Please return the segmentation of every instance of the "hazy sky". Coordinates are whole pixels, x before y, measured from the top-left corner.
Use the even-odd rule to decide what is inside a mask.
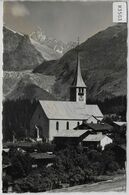
[[[112,20],[112,2],[106,1],[108,2],[30,2],[25,1],[21,2],[4,2],[4,24],[12,29],[25,34],[28,34],[37,29],[37,27],[41,27],[41,28],[47,35],[57,39],[65,42],[72,41],[76,41],[78,36],[80,37],[80,42],[85,41],[89,37],[93,35],[99,31],[104,29],[112,25],[113,25]]]

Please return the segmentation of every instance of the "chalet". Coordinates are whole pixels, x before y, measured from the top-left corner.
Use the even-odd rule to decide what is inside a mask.
[[[35,167],[39,166],[39,167],[44,165],[45,166],[46,166],[51,163],[53,163],[56,156],[57,155],[45,153],[41,153],[33,152],[34,153],[30,153],[30,157],[32,158],[32,167],[34,165],[38,165]]]
[[[89,123],[87,124],[92,123],[96,124],[99,123],[101,120],[102,122],[103,117],[96,117],[92,115],[91,117],[90,115],[86,121],[86,123]]]
[[[122,130],[126,130],[127,123],[122,121],[113,121],[113,124],[112,125],[116,128],[114,129]]]
[[[80,58],[78,52],[77,53],[77,66],[75,78],[70,89],[70,101],[43,101],[39,100],[39,103],[34,113],[30,122],[30,136],[37,139],[37,140],[52,141],[54,137],[58,132],[63,131],[67,131],[70,129],[72,129],[78,125],[84,120],[90,120],[90,116],[93,116],[97,118],[95,119],[102,119],[103,115],[98,106],[99,105],[92,105],[86,104],[86,88],[87,88],[82,78],[80,66]]]
[[[88,123],[86,122],[88,121],[83,121],[81,125],[78,126],[74,129],[92,129],[95,134],[101,132],[103,134],[110,134],[112,132],[113,128],[112,126],[106,123],[104,123],[100,121],[97,123],[92,123],[94,122]]]
[[[97,134],[91,134],[84,138],[82,142],[83,142],[83,146],[88,147],[94,148],[95,149],[99,147],[103,148],[101,149],[104,150],[105,146],[113,142],[112,139],[107,136],[102,134],[103,133],[99,133]]]
[[[57,145],[61,146],[65,146],[70,144],[75,145],[77,145],[82,142],[82,141],[85,137],[89,135],[92,130],[74,130],[70,129],[72,130],[64,131],[66,130],[58,132],[54,137],[54,143]]]

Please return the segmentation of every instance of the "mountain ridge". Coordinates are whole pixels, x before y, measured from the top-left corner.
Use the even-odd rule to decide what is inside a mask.
[[[97,33],[79,46],[81,63],[81,70],[83,79],[87,86],[87,100],[97,101],[96,100],[104,101],[104,99],[109,98],[109,99],[123,95],[126,96],[127,92],[127,63],[126,59],[127,55],[127,26],[123,24],[121,25],[117,25],[107,28],[107,29]],[[39,86],[42,90],[47,90],[50,83],[50,90],[52,94],[61,100],[69,100],[69,88],[74,78],[77,63],[76,60],[76,48],[69,51],[63,55],[60,59],[47,61],[42,58],[42,62],[38,65],[34,65],[33,69],[33,73],[27,73],[23,71],[23,75],[22,79],[25,80],[27,79],[27,86],[29,82],[33,85]],[[17,74],[22,74],[22,71],[14,71],[11,65],[11,69],[9,69],[7,78],[4,75],[4,86],[5,98],[10,93],[12,94],[14,89],[18,88],[20,77],[15,76],[16,72],[20,72]],[[15,50],[14,45],[5,44],[4,48],[5,52],[9,50]],[[39,57],[39,53],[38,54],[36,49],[33,56],[35,58]],[[4,61],[4,66],[9,66],[8,59],[6,63],[6,57]],[[48,75],[48,79],[46,81],[46,77],[43,75]],[[11,82],[16,85],[11,86],[10,84]],[[20,68],[24,71],[24,66]],[[27,77],[31,77],[30,81]],[[53,81],[53,76],[56,78]],[[14,54],[14,60],[16,57]],[[44,83],[42,86],[42,82]]]
[[[87,86],[87,94],[88,99],[99,99],[103,101],[105,97],[106,98],[111,98],[115,96],[126,95],[127,91],[127,80],[126,82],[127,74],[127,60],[126,62],[127,54],[127,26],[125,24],[117,25],[109,27],[105,30],[97,33],[79,46],[81,62],[82,75]],[[48,63],[44,62],[42,64],[35,68],[33,72],[38,72],[50,75],[54,72],[57,79],[57,81],[54,86],[54,93],[60,96],[65,99],[69,99],[69,88],[74,78],[76,67],[77,62],[76,61],[76,48],[69,51],[59,60],[53,63],[49,62],[49,66],[45,65]]]
[[[76,46],[76,42],[71,41],[66,43],[63,42],[63,41],[55,39],[55,38],[50,37],[46,35],[40,27],[38,27],[36,31],[32,32],[29,36],[31,36],[29,37],[42,45],[46,44],[44,45],[46,45],[55,51],[59,54],[60,54],[60,57],[69,50],[75,47]]]
[[[32,70],[43,62],[49,60],[53,60],[57,59],[61,57],[61,55],[56,52],[52,49],[50,48],[46,45],[42,45],[35,41],[30,38],[29,35],[18,33],[11,29],[6,26],[4,26],[3,29],[3,47],[4,45],[3,62],[4,60],[3,70],[8,71],[13,71]]]

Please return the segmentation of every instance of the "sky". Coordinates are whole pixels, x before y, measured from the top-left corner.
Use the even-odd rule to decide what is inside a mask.
[[[4,24],[8,27],[18,32],[25,34],[29,34],[31,33],[40,27],[47,36],[55,38],[64,42],[77,41],[77,37],[79,36],[81,42],[83,42],[93,35],[100,31],[105,29],[108,27],[113,25],[112,20],[112,2],[106,1],[108,2],[67,2],[69,1],[63,2],[52,2],[34,1],[36,2],[24,1],[21,2],[17,1],[12,2],[4,2]]]

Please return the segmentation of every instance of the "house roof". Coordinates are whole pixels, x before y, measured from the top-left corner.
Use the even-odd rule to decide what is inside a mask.
[[[10,163],[8,164],[4,164],[3,163],[2,168],[5,169],[12,166],[12,164]]]
[[[100,123],[102,122],[98,123],[87,123],[81,122],[83,123],[73,129],[91,129],[96,131],[101,130],[108,130],[109,131],[113,129],[114,128],[110,125],[106,123]]]
[[[54,137],[68,137],[66,138],[71,137],[76,137],[76,138],[81,136],[85,133],[89,131],[90,130],[76,130],[70,129],[72,130],[63,130],[57,133]]]
[[[90,116],[88,115],[101,116],[101,117],[103,116],[98,106],[96,105],[88,105],[84,103],[80,102],[62,101],[43,101],[39,100],[40,104],[44,111],[46,115],[49,119],[63,119],[80,120],[84,120],[88,118]]]
[[[30,153],[31,158],[33,158],[37,160],[40,159],[52,159],[56,157],[54,154],[51,154],[51,155],[47,153],[42,153],[32,152],[34,153]]]
[[[10,149],[8,148],[4,148],[2,149],[4,153],[5,151],[6,153],[9,152]]]
[[[128,124],[125,122],[121,122],[123,121],[118,122],[120,121],[116,122],[118,121],[114,121],[112,122],[118,125],[118,126],[122,126]]]
[[[119,147],[126,151],[126,145],[124,144],[119,145],[117,146]]]
[[[90,134],[92,135],[88,135],[85,139],[84,137],[83,141],[88,141],[86,142],[93,141],[95,142],[96,141],[101,141],[104,137],[108,137],[108,136],[100,134]]]
[[[102,116],[95,117],[96,116],[94,116],[97,120],[101,121],[103,118]]]
[[[98,124],[93,123],[89,123],[85,125],[89,126],[88,127],[92,129],[97,131],[98,130],[109,130],[109,131],[113,129],[114,128],[110,125],[106,123],[96,123]]]
[[[87,121],[92,118],[96,119],[96,121],[100,121],[104,118],[101,116],[100,117],[98,116],[99,117],[92,115],[90,116],[89,116]]]

